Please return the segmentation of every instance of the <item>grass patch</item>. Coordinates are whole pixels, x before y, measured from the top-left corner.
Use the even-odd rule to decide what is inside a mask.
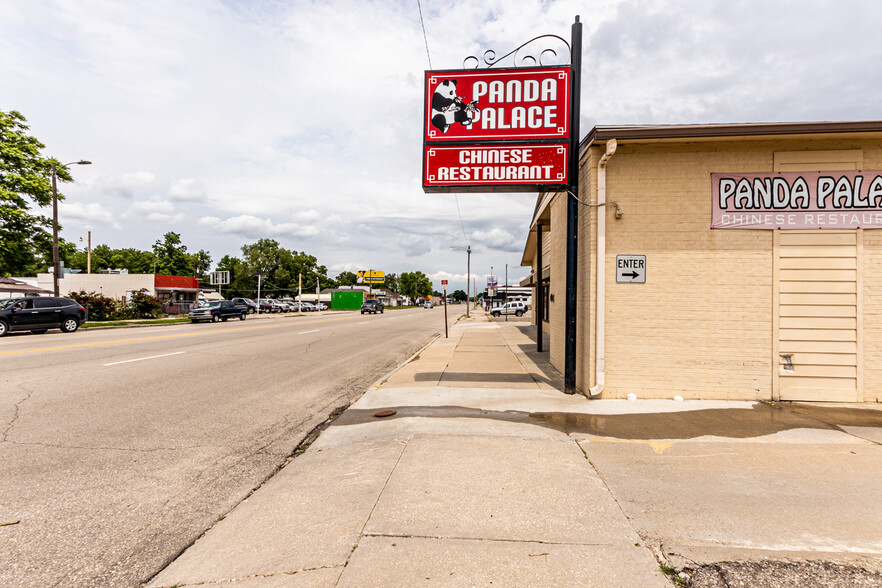
[[[679,575],[680,571],[673,567],[662,564],[659,567],[664,574],[674,583],[679,586],[686,586],[687,582]]]
[[[80,326],[80,328],[89,328],[109,326],[121,326],[144,325],[167,324],[172,324],[176,323],[189,322],[189,318],[168,318],[170,319],[138,320],[108,321],[100,322],[88,322]]]

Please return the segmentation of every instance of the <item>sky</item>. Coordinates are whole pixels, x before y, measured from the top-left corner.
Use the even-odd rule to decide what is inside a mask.
[[[520,262],[537,194],[424,194],[421,186],[424,70],[462,68],[464,58],[493,50],[499,57],[538,35],[553,34],[568,39],[576,14],[584,25],[581,120],[582,137],[596,125],[879,120],[882,88],[882,4],[876,0],[522,0],[486,3],[479,0],[149,0],[0,0],[0,111],[18,110],[27,118],[31,133],[47,146],[43,153],[64,162],[88,159],[93,165],[71,167],[75,182],[63,185],[59,216],[64,239],[78,243],[91,230],[92,244],[148,249],[168,231],[178,232],[189,251],[208,250],[215,263],[261,238],[274,238],[283,247],[315,255],[334,277],[342,270],[424,271],[439,289],[444,278],[451,290],[466,288],[466,245],[472,246],[471,273],[481,290],[490,271],[513,284],[530,273]]]

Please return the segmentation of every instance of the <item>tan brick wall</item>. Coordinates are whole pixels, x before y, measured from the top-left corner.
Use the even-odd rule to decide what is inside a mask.
[[[868,402],[882,402],[882,230],[863,230],[863,256],[859,261],[860,279],[862,294],[861,300],[862,304],[859,320],[862,357],[859,357],[859,371],[862,375],[861,381],[864,400]],[[882,170],[882,141],[862,143],[864,169],[873,170]]]
[[[613,217],[614,206],[603,212],[607,217],[606,294],[606,398],[621,398],[632,392],[643,398],[681,396],[685,398],[768,399],[772,397],[773,360],[773,235],[771,231],[711,230],[711,172],[772,172],[774,151],[864,149],[866,169],[882,169],[882,141],[842,140],[734,140],[661,144],[621,144],[607,171],[607,199],[618,203],[625,215],[620,221]],[[863,375],[865,400],[875,399],[882,384],[882,285],[882,231],[865,231],[863,270]],[[577,386],[584,391],[594,383],[594,283],[596,208],[580,207],[577,352]],[[552,231],[548,236],[551,272],[551,291],[556,299],[550,304],[551,362],[562,371],[564,367],[565,253],[566,204],[562,195],[551,204]],[[615,258],[617,254],[646,254],[648,283],[640,285],[615,283]],[[582,167],[580,198],[596,203],[596,168],[603,146],[592,149]]]

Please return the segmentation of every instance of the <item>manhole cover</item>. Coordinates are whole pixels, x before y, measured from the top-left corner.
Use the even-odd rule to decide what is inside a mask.
[[[395,415],[398,412],[394,410],[384,410],[382,411],[376,412],[374,416],[380,418],[387,417]]]

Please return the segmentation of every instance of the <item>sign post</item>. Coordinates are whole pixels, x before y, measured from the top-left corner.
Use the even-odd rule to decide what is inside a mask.
[[[228,285],[230,282],[230,271],[215,271],[210,274],[210,281],[211,285],[218,285],[218,294],[221,294],[222,285]]]
[[[448,280],[441,280],[443,295],[444,316],[445,324],[445,338],[448,338],[448,330],[447,307],[447,292]]]
[[[573,74],[571,89],[571,100],[570,169],[569,185],[567,193],[566,258],[566,276],[565,327],[564,392],[568,394],[576,393],[576,332],[578,249],[576,241],[577,237],[578,210],[576,201],[579,191],[579,134],[582,34],[582,26],[577,15],[571,31],[571,59]]]

